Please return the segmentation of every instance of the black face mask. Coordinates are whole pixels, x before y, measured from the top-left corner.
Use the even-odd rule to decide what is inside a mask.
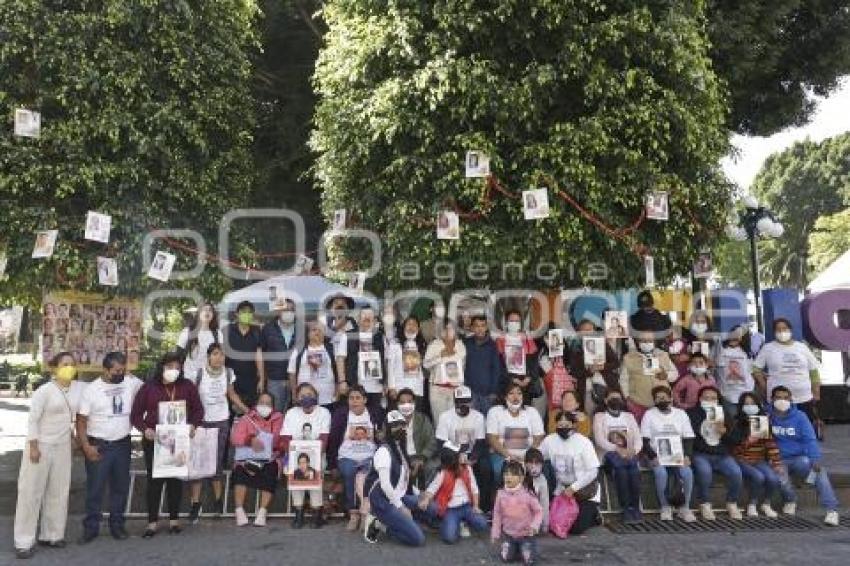
[[[659,401],[655,403],[655,406],[661,410],[662,412],[666,412],[670,407],[671,403],[672,402],[664,400],[666,401]]]
[[[558,427],[556,430],[557,434],[563,439],[567,439],[571,436],[573,432],[573,428],[565,427]]]
[[[401,427],[390,430],[390,434],[394,440],[398,443],[403,444],[406,439],[406,429]]]
[[[613,416],[617,416],[621,413],[624,408],[624,403],[622,399],[618,398],[612,398],[606,402],[606,406],[608,410]]]
[[[463,405],[459,405],[455,406],[457,414],[461,417],[465,417],[469,415],[471,410],[470,406],[465,404]]]
[[[117,376],[111,375],[110,376],[110,382],[114,384],[119,384],[123,382],[125,377],[125,374],[121,374]]]

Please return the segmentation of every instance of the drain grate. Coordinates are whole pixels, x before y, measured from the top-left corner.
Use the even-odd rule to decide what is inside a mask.
[[[715,521],[698,521],[694,523],[686,523],[678,519],[668,522],[655,518],[646,518],[639,523],[627,524],[617,521],[608,522],[606,526],[613,532],[617,534],[652,534],[667,533],[672,534],[726,532],[809,531],[822,529],[820,524],[801,517],[781,516],[775,519],[771,519],[763,517],[755,518],[747,518],[742,521],[736,521],[719,515]],[[842,521],[843,525],[850,526],[850,518],[846,524]]]
[[[850,516],[842,514],[839,519],[839,523],[841,527],[850,528]]]

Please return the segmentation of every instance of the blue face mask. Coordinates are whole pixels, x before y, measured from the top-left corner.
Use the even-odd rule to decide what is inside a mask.
[[[300,399],[299,403],[302,408],[310,408],[317,405],[318,401],[316,397],[308,396]]]

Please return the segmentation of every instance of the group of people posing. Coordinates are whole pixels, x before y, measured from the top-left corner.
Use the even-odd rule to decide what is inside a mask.
[[[249,488],[261,492],[253,525],[264,526],[293,441],[321,441],[321,462],[310,462],[308,454],[298,454],[299,474],[320,473],[328,480],[320,488],[290,491],[294,528],[325,525],[328,489],[341,482],[348,531],[361,531],[370,543],[386,536],[412,546],[425,544],[424,526],[438,529],[442,540],[451,544],[474,532],[489,531],[504,560],[536,560],[536,534],[577,535],[600,523],[600,470],[610,475],[624,521],[641,521],[640,481],[642,469],[652,470],[662,520],[697,520],[690,506],[694,487],[702,520],[715,519],[709,491],[715,471],[725,477],[726,510],[731,518],[742,520],[741,491],[748,487],[745,515],[776,517],[772,502],[781,502],[783,514],[796,513],[794,477],[814,484],[830,525],[838,525],[838,505],[820,456],[815,430],[819,382],[816,359],[804,344],[793,339],[789,321],[775,320],[773,341],[762,345],[742,326],[722,335],[713,331],[706,312],[694,312],[687,328],[676,327],[654,306],[650,292],[642,292],[628,337],[606,337],[604,358],[587,361],[582,339],[602,334],[590,320],[581,320],[565,344],[530,336],[520,311],[506,311],[497,337],[485,315],[467,313],[457,322],[408,316],[401,321],[392,308],[380,313],[341,294],[328,300],[325,316],[300,321],[294,301],[278,301],[272,321],[256,326],[253,303],[238,304],[234,323],[220,329],[214,305],[200,305],[192,325],[178,336],[178,349],[165,355],[145,382],[127,373],[125,356],[116,352],[103,357],[104,375],[87,384],[75,379],[77,361],[67,352],[52,359],[53,379],[34,393],[20,474],[14,537],[19,558],[32,556],[36,542],[49,547],[63,547],[73,445],[79,446],[86,459],[86,507],[81,544],[99,536],[103,494],[109,485],[109,531],[116,540],[127,538],[124,517],[130,483],[131,429],[141,432],[147,479],[148,522],[142,536],[151,539],[158,534],[160,499],[165,488],[170,534],[179,534],[184,484],[188,483],[191,522],[224,513],[224,469],[230,469],[236,525],[251,524],[245,503]],[[216,475],[201,481],[153,477],[157,425],[177,423],[217,430],[218,452]],[[203,484],[210,484],[212,505],[202,506]]]

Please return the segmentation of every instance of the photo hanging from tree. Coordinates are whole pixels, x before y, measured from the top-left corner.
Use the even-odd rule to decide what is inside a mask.
[[[148,272],[148,277],[164,282],[168,281],[170,277],[177,257],[164,251],[157,251],[152,263]]]
[[[468,178],[482,178],[487,177],[490,173],[489,158],[485,153],[476,150],[466,152],[466,159],[465,176]]]
[[[32,256],[33,259],[44,258],[50,258],[53,254],[58,234],[57,230],[36,231],[36,240]]]
[[[522,194],[524,215],[526,220],[533,220],[547,218],[549,214],[548,192],[546,188],[541,188],[525,191]]]
[[[41,120],[41,113],[22,108],[17,108],[15,111],[14,135],[19,137],[40,138]]]
[[[662,221],[668,221],[669,219],[668,192],[652,192],[647,195],[646,200],[646,217],[650,219]]]
[[[108,243],[110,238],[111,224],[112,217],[110,215],[102,214],[90,210],[87,214],[84,239],[104,243]]]
[[[460,235],[459,232],[459,218],[456,212],[449,210],[444,210],[439,212],[437,222],[437,238],[443,240],[458,240]]]

